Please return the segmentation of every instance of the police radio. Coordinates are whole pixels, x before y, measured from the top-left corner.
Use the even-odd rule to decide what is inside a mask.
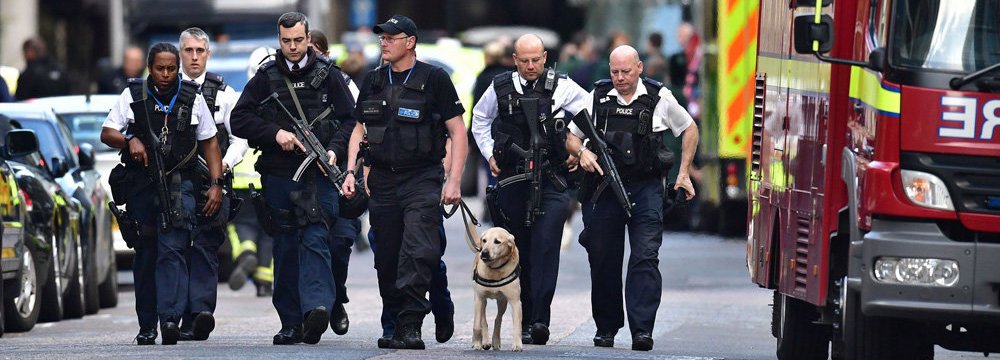
[[[545,80],[544,87],[546,90],[551,92],[555,88],[556,74],[555,69],[558,63],[555,63],[553,67],[546,70],[545,75]]]

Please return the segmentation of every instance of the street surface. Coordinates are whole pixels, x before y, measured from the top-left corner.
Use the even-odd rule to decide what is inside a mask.
[[[136,346],[132,341],[138,329],[134,311],[134,295],[130,285],[123,285],[119,306],[82,319],[40,324],[28,333],[8,333],[0,341],[0,357],[7,359],[124,358],[297,358],[376,359],[387,358],[434,359],[501,358],[556,359],[775,359],[775,340],[770,336],[771,292],[759,288],[748,279],[744,257],[745,241],[701,234],[665,233],[660,253],[664,289],[654,331],[655,347],[651,352],[631,351],[628,326],[619,332],[613,349],[593,348],[594,323],[591,317],[589,269],[584,249],[576,241],[582,225],[578,212],[573,219],[573,241],[562,253],[558,285],[552,309],[551,338],[546,346],[526,345],[522,353],[510,353],[510,310],[504,319],[501,351],[471,351],[472,314],[471,265],[473,255],[463,242],[461,218],[457,216],[445,221],[450,242],[445,257],[449,270],[450,287],[456,307],[456,333],[448,343],[435,343],[433,316],[428,314],[422,330],[426,351],[377,349],[376,342],[381,333],[379,319],[381,308],[371,251],[355,252],[352,256],[348,281],[350,332],[340,337],[328,330],[318,345],[273,346],[270,341],[280,326],[269,298],[256,298],[252,283],[236,293],[220,283],[216,330],[206,342],[182,342],[175,346]],[[937,348],[937,359],[982,358],[982,354],[952,352]],[[131,283],[131,272],[123,271],[118,274],[123,283]],[[488,319],[492,327],[495,303],[488,304]],[[480,209],[480,201],[470,198],[471,209]]]

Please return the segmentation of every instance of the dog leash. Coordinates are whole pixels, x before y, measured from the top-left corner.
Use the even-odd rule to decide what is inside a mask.
[[[461,213],[463,218],[463,223],[466,230],[466,243],[472,252],[477,253],[481,250],[478,245],[479,236],[476,228],[481,225],[467,205],[464,200],[460,200],[459,204],[453,206],[449,209],[446,208],[447,205],[442,204],[442,209],[445,218],[449,218],[453,216],[455,212],[461,209]]]

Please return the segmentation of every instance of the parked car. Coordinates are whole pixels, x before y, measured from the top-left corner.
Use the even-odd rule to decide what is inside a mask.
[[[85,304],[85,313],[90,314],[96,313],[100,307],[113,307],[117,305],[117,277],[114,252],[111,235],[111,215],[106,205],[109,195],[101,180],[102,176],[95,169],[95,153],[90,143],[78,145],[72,137],[72,133],[65,123],[59,120],[52,110],[40,104],[1,104],[0,112],[14,118],[23,128],[33,130],[40,141],[40,152],[48,163],[52,174],[62,190],[80,202],[82,208],[79,226],[81,235]]]
[[[80,145],[89,144],[93,149],[94,168],[100,176],[101,187],[105,194],[109,193],[110,188],[107,179],[110,172],[120,161],[119,151],[104,144],[99,140],[102,126],[110,110],[118,99],[119,95],[72,95],[54,97],[38,98],[28,101],[32,104],[40,105],[52,109],[69,130],[75,142]],[[130,264],[134,251],[127,247],[118,230],[117,225],[113,217],[109,216],[110,227],[97,226],[97,239],[104,239],[106,235],[111,238],[116,259],[114,264],[121,266]],[[100,203],[102,208],[106,210],[107,199]],[[113,303],[101,301],[102,306],[108,306]],[[106,273],[99,271],[99,275]]]
[[[4,143],[0,147],[0,232],[2,232],[0,264],[0,338],[7,331],[21,332],[31,330],[38,319],[41,298],[38,294],[39,287],[38,266],[41,260],[33,251],[29,251],[27,246],[28,238],[25,226],[28,214],[26,204],[17,185],[12,168],[7,164],[8,160],[35,152],[38,148],[37,138],[31,131],[23,130],[10,131],[6,129],[2,138]],[[9,120],[0,114],[0,123],[9,124]]]

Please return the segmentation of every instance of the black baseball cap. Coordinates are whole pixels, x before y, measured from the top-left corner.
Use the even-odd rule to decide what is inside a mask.
[[[408,17],[401,15],[395,15],[385,22],[385,23],[375,26],[373,30],[375,34],[388,33],[386,34],[395,35],[401,33],[411,36],[417,36],[417,28],[414,22]]]

